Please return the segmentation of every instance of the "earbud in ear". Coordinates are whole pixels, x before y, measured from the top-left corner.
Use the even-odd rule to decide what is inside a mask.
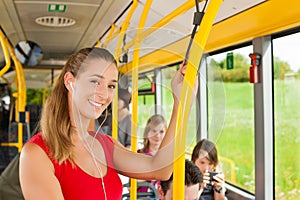
[[[69,84],[72,90],[74,90],[72,83],[71,81]]]

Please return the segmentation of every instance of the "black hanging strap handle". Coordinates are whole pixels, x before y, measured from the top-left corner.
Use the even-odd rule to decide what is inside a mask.
[[[189,57],[191,47],[196,33],[199,25],[200,25],[204,15],[205,14],[204,11],[206,7],[208,0],[206,0],[205,4],[202,11],[200,13],[199,8],[198,0],[195,0],[196,10],[196,12],[194,14],[193,23],[194,27],[192,32],[188,47],[187,48],[187,49],[183,63],[185,65],[187,64]]]

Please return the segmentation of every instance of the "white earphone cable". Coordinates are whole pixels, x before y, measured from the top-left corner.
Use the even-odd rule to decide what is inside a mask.
[[[75,106],[79,118],[79,122],[81,131],[79,132],[79,136],[80,136],[82,141],[84,142],[84,146],[86,149],[90,154],[97,169],[100,175],[101,183],[104,195],[105,200],[107,200],[107,195],[106,193],[104,180],[103,173],[101,167],[99,167],[97,160],[94,153],[93,152],[92,148],[94,144],[94,141],[99,129],[100,129],[102,124],[103,124],[105,120],[102,122],[94,136],[93,135],[92,145],[90,145],[84,136],[84,134],[87,132],[83,130],[82,122],[79,109],[78,108],[76,104]],[[73,100],[74,98],[74,96],[75,90],[73,90],[72,97]],[[82,134],[82,135],[80,134],[81,132]],[[88,132],[87,135],[89,135]],[[105,118],[106,119],[107,115]]]

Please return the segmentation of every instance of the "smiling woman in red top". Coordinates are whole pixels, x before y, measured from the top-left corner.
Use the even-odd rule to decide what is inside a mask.
[[[115,59],[108,51],[102,48],[86,48],[80,50],[69,58],[55,84],[44,106],[40,124],[41,132],[33,137],[30,141],[25,144],[20,156],[20,178],[21,186],[25,199],[39,200],[74,199],[121,199],[122,186],[117,173],[130,177],[140,179],[168,179],[172,171],[173,140],[178,106],[178,99],[183,81],[182,68],[178,71],[172,81],[172,88],[174,100],[173,113],[165,136],[160,148],[153,157],[132,152],[125,148],[117,141],[105,135],[87,131],[91,120],[96,120],[111,102],[118,82],[118,72]]]

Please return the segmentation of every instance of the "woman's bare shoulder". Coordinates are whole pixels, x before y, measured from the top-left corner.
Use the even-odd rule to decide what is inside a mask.
[[[20,157],[21,162],[24,161],[31,163],[38,162],[47,162],[48,164],[51,163],[50,159],[44,150],[38,145],[34,143],[27,143],[23,146]]]
[[[21,154],[26,155],[29,153],[32,154],[46,154],[44,150],[37,144],[29,142],[25,144],[22,149]]]
[[[30,142],[25,144],[21,152],[20,159],[20,182],[21,186],[25,199],[63,199],[63,197],[58,179],[56,178],[54,166],[52,162],[45,151],[38,145]]]

